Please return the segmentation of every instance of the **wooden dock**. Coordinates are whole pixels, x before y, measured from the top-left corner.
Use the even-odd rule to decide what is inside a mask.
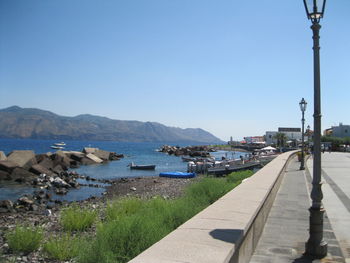
[[[238,164],[231,166],[227,166],[223,167],[223,166],[208,168],[207,173],[208,171],[208,174],[220,175],[224,175],[229,174],[236,171],[245,170],[262,167],[262,164],[258,161],[253,161],[243,164]]]

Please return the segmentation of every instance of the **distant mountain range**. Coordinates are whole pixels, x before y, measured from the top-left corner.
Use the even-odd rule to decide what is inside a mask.
[[[87,114],[70,117],[61,116],[48,111],[32,108],[23,108],[16,106],[11,107],[0,110],[0,138],[19,138],[42,139],[73,140],[98,140],[128,142],[161,142],[216,143],[222,142],[221,140],[205,130],[198,128],[189,128],[185,129],[170,127],[154,122],[148,122],[115,120],[104,117],[95,116]]]

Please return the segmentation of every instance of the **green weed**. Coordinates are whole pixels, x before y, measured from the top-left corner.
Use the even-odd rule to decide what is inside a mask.
[[[165,200],[159,197],[147,201],[134,198],[127,198],[108,204],[106,211],[106,221],[98,225],[95,239],[79,253],[78,262],[90,263],[97,262],[105,263],[116,262],[127,262],[185,222],[200,211],[214,202],[223,195],[229,191],[243,180],[254,173],[250,171],[231,174],[225,178],[215,178],[207,177],[187,187],[183,196],[174,200]]]
[[[40,245],[40,243],[43,238],[43,232],[41,228],[37,227],[29,227],[17,225],[15,229],[7,233],[6,233],[5,237],[8,243],[10,249],[15,252],[22,252],[26,254],[38,249]]]
[[[59,236],[61,237],[51,236],[48,240],[43,246],[43,250],[46,255],[50,258],[55,259],[62,261],[64,261],[77,257],[80,247],[84,246],[84,240],[80,239],[77,237],[72,237],[68,234],[63,234],[65,235]]]
[[[143,206],[144,205],[144,201],[138,198],[133,197],[131,198],[123,198],[119,200],[112,202],[110,202],[107,206],[106,212],[106,216],[107,220],[115,220],[122,216],[126,216],[134,214],[138,212]]]
[[[62,210],[61,215],[60,222],[64,229],[64,230],[69,231],[83,231],[91,227],[95,222],[97,217],[97,213],[96,211],[92,211],[88,209],[80,208],[76,205],[73,205],[68,208]]]
[[[234,172],[230,174],[226,177],[227,182],[232,183],[234,187],[242,182],[242,180],[243,180],[253,175],[255,173],[251,170],[244,170],[246,171],[242,171]]]

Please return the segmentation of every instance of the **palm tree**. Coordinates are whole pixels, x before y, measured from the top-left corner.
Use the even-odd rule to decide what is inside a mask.
[[[277,147],[284,147],[286,140],[287,142],[287,136],[283,133],[279,132],[275,134],[273,138],[277,140]]]

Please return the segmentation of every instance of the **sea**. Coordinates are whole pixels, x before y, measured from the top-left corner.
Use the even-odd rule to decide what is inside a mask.
[[[117,161],[111,161],[105,164],[87,165],[71,170],[83,175],[99,179],[110,179],[140,177],[151,176],[158,176],[160,172],[180,171],[184,172],[187,171],[187,163],[182,161],[181,157],[174,156],[156,151],[164,145],[182,146],[181,147],[197,144],[172,143],[162,142],[152,143],[148,142],[140,143],[124,142],[102,141],[84,141],[66,140],[66,145],[64,150],[71,151],[81,151],[85,147],[92,147],[121,154],[125,157]],[[14,150],[32,150],[37,154],[56,151],[49,146],[61,141],[55,140],[14,139],[0,139],[0,151],[4,151],[7,154]],[[30,194],[35,190],[31,186],[15,183],[11,183],[4,181],[0,181],[0,200],[8,199],[14,201],[24,194]],[[100,196],[105,192],[105,188],[86,187],[84,186],[79,189],[72,189],[65,196],[52,194],[54,198],[63,201],[78,201],[86,199],[92,196]],[[218,151],[211,154],[217,159],[224,157],[228,158],[237,158],[246,153],[236,152]],[[155,164],[157,168],[153,171],[131,170],[128,166],[131,162],[141,165],[148,164]],[[79,183],[88,184],[89,182],[79,179]],[[99,183],[103,186],[108,185]]]

